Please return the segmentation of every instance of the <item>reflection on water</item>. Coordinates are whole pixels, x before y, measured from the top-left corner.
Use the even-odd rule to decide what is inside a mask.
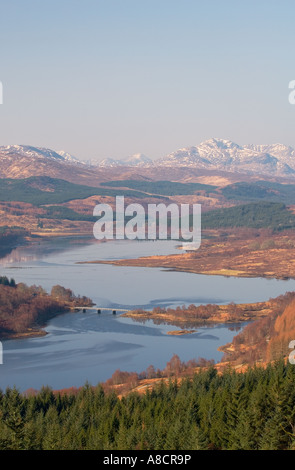
[[[182,361],[202,357],[219,361],[223,354],[216,350],[221,345],[231,341],[233,334],[229,328],[223,325],[208,328],[204,327],[198,328],[196,332],[188,335],[175,336],[167,335],[168,331],[179,329],[170,325],[156,325],[150,320],[146,321],[144,325],[135,322],[130,319],[104,312],[99,315],[92,310],[85,313],[73,313],[63,314],[53,319],[46,328],[48,335],[41,338],[34,338],[27,340],[11,340],[3,342],[4,350],[4,362],[0,370],[0,388],[5,389],[7,385],[16,385],[19,389],[24,390],[32,387],[38,389],[43,385],[49,385],[56,389],[82,385],[87,381],[94,385],[109,378],[116,369],[140,372],[146,370],[149,365],[162,369],[171,358],[173,354],[178,354]]]
[[[142,318],[140,314],[136,317],[132,317],[130,321],[138,323],[145,325],[148,324],[161,325],[165,325],[170,327],[175,326],[180,330],[187,329],[204,328],[210,328],[215,327],[221,324],[217,322],[213,322],[206,325],[201,320],[199,323],[195,320],[196,321],[187,321],[174,319],[172,320],[152,318]],[[229,323],[224,325],[230,330],[228,331],[238,332],[246,323],[240,324],[242,323]]]
[[[220,276],[210,276],[181,272],[175,272],[159,268],[117,266],[102,264],[78,264],[83,261],[106,260],[173,253],[179,253],[173,241],[146,242],[118,241],[99,243],[87,241],[79,245],[78,240],[59,239],[54,241],[35,244],[32,248],[26,247],[18,250],[15,259],[21,254],[23,261],[15,261],[5,258],[2,262],[1,274],[16,278],[16,282],[24,282],[30,285],[38,283],[49,291],[56,283],[72,289],[75,293],[92,298],[97,305],[106,307],[151,308],[157,306],[174,307],[180,305],[237,302],[235,303],[263,301],[284,293],[289,290],[295,290],[295,280],[286,281],[257,278],[228,278]]]
[[[25,263],[31,261],[35,261],[40,260],[47,257],[52,253],[67,251],[70,248],[68,247],[81,246],[81,242],[83,245],[87,244],[87,239],[83,239],[59,237],[58,241],[55,239],[50,241],[46,240],[40,240],[33,242],[29,245],[25,245],[14,248],[7,254],[1,255],[0,251],[0,266],[8,266],[14,263]],[[93,240],[88,240],[89,245]]]

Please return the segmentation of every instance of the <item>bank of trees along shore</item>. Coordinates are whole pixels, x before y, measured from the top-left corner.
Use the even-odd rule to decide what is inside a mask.
[[[201,371],[189,379],[185,379],[179,383],[172,380],[167,384],[161,383],[144,394],[131,393],[120,399],[114,391],[106,393],[102,384],[92,387],[88,384],[74,393],[55,393],[47,386],[37,393],[30,395],[21,394],[15,389],[8,389],[0,395],[0,449],[46,449],[93,450],[97,449],[112,450],[189,450],[234,449],[285,450],[295,448],[295,366],[280,361],[265,368],[254,367],[243,373],[228,370],[221,374],[213,367]]]
[[[71,290],[58,285],[53,286],[49,295],[41,286],[28,286],[23,283],[16,284],[14,279],[9,279],[5,276],[0,276],[0,339],[13,335],[27,332],[29,328],[35,328],[43,324],[53,316],[66,311],[72,306],[88,305],[91,304],[91,300],[87,298],[74,295]]]
[[[295,340],[295,292],[287,292],[287,293],[269,301],[276,305],[272,312],[266,316],[248,324],[233,339],[231,347],[229,351],[224,354],[223,361],[231,361],[232,364],[253,364],[257,362],[267,363],[278,359],[282,357],[287,357],[290,352],[289,345],[290,341]]]

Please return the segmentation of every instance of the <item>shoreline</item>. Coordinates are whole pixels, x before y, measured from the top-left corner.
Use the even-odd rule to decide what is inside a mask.
[[[192,268],[184,268],[173,266],[169,267],[164,264],[158,264],[150,262],[145,262],[143,258],[139,258],[135,259],[126,259],[110,261],[106,260],[80,261],[75,264],[107,264],[117,266],[139,267],[154,268],[161,268],[167,272],[184,272],[184,273],[201,275],[212,276],[232,277],[239,278],[261,278],[265,279],[288,280],[295,280],[295,273],[291,276],[270,274],[260,273],[249,273],[227,269],[214,270],[208,271],[204,271]],[[162,257],[163,258],[167,257],[164,254]],[[150,257],[151,259],[154,257]]]
[[[49,322],[54,318],[60,315],[70,313],[77,313],[83,309],[78,306],[69,306],[65,304],[64,306],[65,310],[56,312],[57,313],[51,313],[48,318],[44,321],[42,325],[38,326],[29,326],[25,331],[19,332],[2,332],[0,335],[0,340],[3,341],[27,339],[47,336],[48,332],[44,331]],[[87,307],[92,307],[93,304]]]
[[[153,320],[152,321],[179,327],[183,330],[187,327],[194,328],[201,327],[205,325],[232,324],[251,322],[267,316],[272,313],[276,306],[276,298],[271,301],[234,304],[203,304],[196,306],[193,304],[189,307],[181,309],[181,308],[176,309],[170,308],[166,309],[150,311],[140,310],[131,310],[121,315],[122,317],[131,318],[137,321]]]
[[[284,280],[295,280],[295,244],[290,234],[278,235],[273,233],[270,239],[263,235],[255,237],[247,236],[241,238],[233,236],[211,238],[203,239],[200,248],[195,251],[188,251],[175,254],[144,256],[133,258],[110,260],[79,261],[79,264],[108,264],[117,266],[161,268],[166,271],[177,272],[182,272],[202,275],[244,278],[258,278]],[[270,247],[266,249],[262,246],[268,246],[268,242]]]
[[[3,342],[13,340],[18,340],[34,338],[38,337],[42,337],[47,335],[47,332],[41,329],[36,329],[30,328],[25,332],[17,333],[13,333],[1,336],[1,341]]]
[[[245,246],[254,240],[251,238],[246,240],[232,239],[225,242],[220,242],[220,240],[204,240],[199,250],[195,252],[182,252],[175,254],[144,256],[136,258],[132,258],[111,260],[101,260],[79,261],[75,264],[107,264],[117,266],[140,267],[161,268],[168,272],[181,272],[200,275],[242,278],[258,278],[284,280],[295,280],[295,250],[283,247],[273,248],[268,250],[249,251],[245,250]],[[69,233],[61,232],[49,232],[47,233],[35,231],[31,235],[24,238],[21,243],[13,244],[7,247],[9,252],[20,246],[29,246],[34,244],[38,240],[43,241],[64,238],[68,238],[85,240],[91,236],[88,232],[82,233],[73,232]]]
[[[176,330],[168,331],[167,334],[173,336],[177,336],[181,335],[192,334],[198,332],[198,330],[190,330],[182,329],[180,330]]]

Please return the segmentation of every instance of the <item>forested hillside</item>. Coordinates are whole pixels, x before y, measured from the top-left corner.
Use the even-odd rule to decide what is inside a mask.
[[[283,203],[259,202],[234,206],[229,208],[224,208],[207,212],[202,215],[202,228],[205,229],[227,227],[225,228],[242,227],[246,227],[258,229],[265,228],[269,228],[275,231],[280,231],[295,228],[295,216]]]
[[[269,450],[295,449],[295,411],[294,407],[295,393],[295,366],[279,362],[266,368],[253,368],[244,373],[239,373],[229,370],[220,375],[214,367],[196,374],[190,379],[185,379],[179,384],[172,380],[168,385],[162,384],[142,395],[132,393],[119,400],[114,392],[106,393],[102,384],[92,387],[87,384],[80,390],[73,394],[55,393],[50,388],[43,388],[39,393],[25,396],[20,394],[16,389],[9,389],[0,396],[0,449],[22,449],[117,450],[210,450],[214,449]]]
[[[229,348],[224,347],[225,355],[223,361],[231,361],[232,364],[252,364],[256,362],[262,362],[267,363],[288,356],[290,352],[289,345],[290,341],[295,340],[295,292],[290,292],[273,299],[276,306],[270,314],[246,325],[244,329],[237,335],[233,339],[233,341]]]

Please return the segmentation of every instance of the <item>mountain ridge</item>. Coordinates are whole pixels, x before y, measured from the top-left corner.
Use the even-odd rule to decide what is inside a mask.
[[[132,162],[131,166],[151,167],[187,167],[203,169],[210,169],[250,174],[255,173],[282,176],[295,176],[295,151],[292,147],[277,143],[275,144],[249,144],[241,145],[229,140],[223,139],[212,138],[202,142],[196,146],[182,148],[165,156],[155,160],[141,158],[137,164],[135,158]],[[102,162],[98,163],[97,167],[103,167],[128,166],[132,160],[119,160],[107,159]]]
[[[242,146],[228,140],[218,139],[212,138],[196,146],[180,149],[158,160],[157,164],[160,166],[168,166],[172,164],[179,167],[183,166],[196,167],[204,169],[226,170],[241,173],[277,174],[279,176],[295,176],[295,151],[290,147],[285,146],[282,144],[275,144],[256,146],[252,144],[248,144]],[[279,146],[281,146],[281,152],[277,151]]]
[[[121,159],[107,158],[99,162],[94,160],[82,161],[63,150],[57,151],[46,148],[23,145],[0,146],[0,177],[9,177],[30,176],[34,174],[46,174],[47,167],[54,174],[54,168],[58,169],[57,172],[79,170],[82,174],[84,169],[86,172],[125,168],[142,169],[160,169],[165,170],[165,168],[181,169],[213,170],[248,175],[265,175],[279,177],[295,178],[295,150],[291,147],[280,143],[270,144],[250,144],[240,145],[228,139],[211,138],[202,142],[198,145],[179,149],[167,155],[154,160],[140,153]]]

